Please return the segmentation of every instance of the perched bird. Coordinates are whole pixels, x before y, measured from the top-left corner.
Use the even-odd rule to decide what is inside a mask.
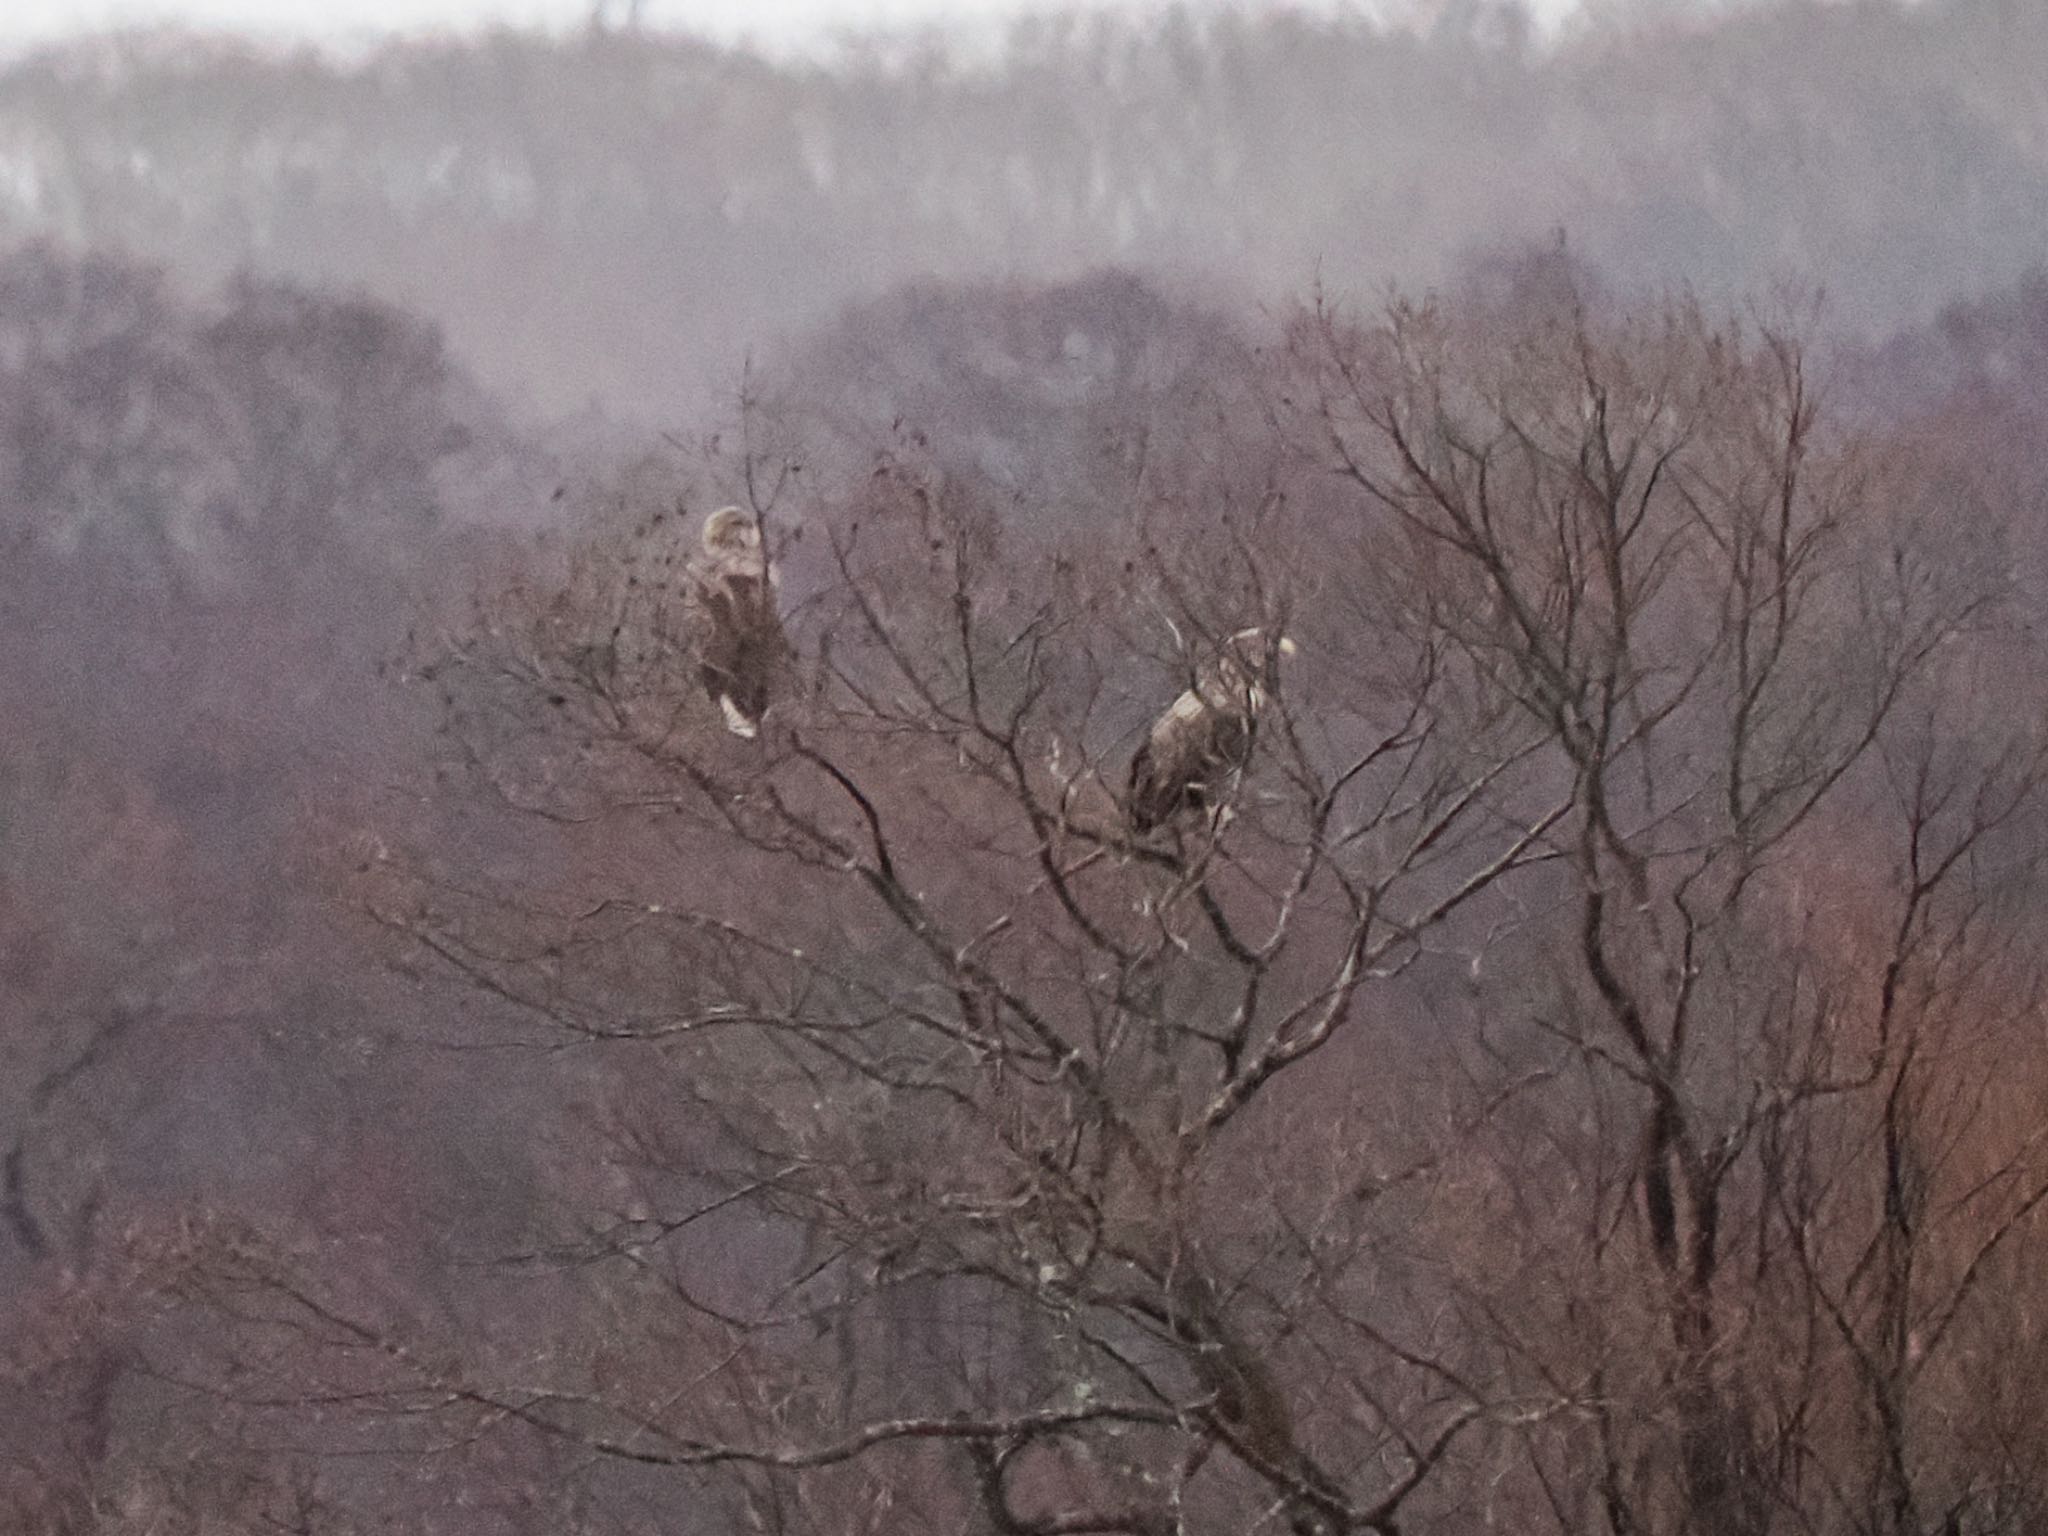
[[[1270,640],[1263,629],[1251,628],[1234,633],[1198,674],[1193,687],[1181,694],[1157,720],[1131,762],[1126,806],[1132,827],[1141,834],[1163,826],[1185,811],[1218,809],[1225,784],[1249,762],[1256,720],[1269,698],[1274,659],[1295,654],[1295,644],[1284,635]]]
[[[701,548],[687,566],[689,627],[702,687],[719,708],[727,730],[748,740],[756,737],[787,647],[776,603],[776,581],[765,552],[758,523],[737,507],[726,507],[711,513],[702,527]]]

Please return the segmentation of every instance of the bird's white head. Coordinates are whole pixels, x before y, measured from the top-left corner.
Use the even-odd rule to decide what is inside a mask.
[[[1230,637],[1227,649],[1245,663],[1263,667],[1270,656],[1281,658],[1292,658],[1298,654],[1298,645],[1285,634],[1269,639],[1269,632],[1261,627],[1251,627],[1237,632]]]
[[[709,552],[747,551],[758,547],[760,540],[759,530],[753,519],[737,506],[728,506],[712,512],[704,523],[701,537],[704,548]]]

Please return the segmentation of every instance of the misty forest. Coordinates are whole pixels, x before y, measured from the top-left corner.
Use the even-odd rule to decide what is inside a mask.
[[[56,1536],[800,1536],[1468,1536],[2019,1536],[2048,1529],[2048,8],[2033,0],[1599,0],[1553,34],[1512,3],[1448,0],[1388,22],[1198,8],[1021,21],[989,52],[879,36],[800,63],[628,25],[389,42],[348,56],[164,31],[76,41],[0,63],[0,1530]]]

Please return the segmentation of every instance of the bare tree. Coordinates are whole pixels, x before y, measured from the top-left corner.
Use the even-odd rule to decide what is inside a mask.
[[[2024,965],[1989,983],[1983,968],[2008,961],[2033,856],[2011,853],[2013,823],[2031,813],[2042,779],[2038,732],[2004,743],[1941,692],[1969,685],[1968,640],[2000,595],[1995,580],[1965,557],[1967,531],[1916,523],[1899,466],[1826,421],[1797,336],[1773,325],[1716,325],[1688,303],[1627,317],[1592,313],[1569,280],[1517,308],[1396,307],[1382,324],[1359,329],[1320,309],[1297,324],[1298,422],[1349,488],[1382,556],[1401,569],[1411,625],[1440,634],[1488,690],[1531,723],[1571,804],[1554,833],[1565,880],[1550,892],[1558,960],[1534,1024],[1578,1058],[1594,1141],[1553,1174],[1584,1223],[1561,1286],[1590,1287],[1602,1314],[1519,1318],[1516,1344],[1592,1415],[1596,1458],[1550,1475],[1600,1494],[1612,1530],[1766,1531],[1788,1516],[1830,1529],[1846,1512],[1817,1508],[1812,1483],[1828,1474],[1889,1514],[1861,1529],[1923,1529],[1901,1378],[1909,1333],[1966,1301],[1966,1276],[2034,1210],[2043,1168],[2026,1143],[1986,1168],[1998,1207],[1962,1224],[1963,1263],[1926,1291],[1915,1277],[1921,1076],[1939,1053],[1945,1092],[1966,1091],[1973,1069],[1944,1019],[2034,988]],[[1845,1451],[1818,1434],[1840,1348],[1874,1423],[1883,1466],[1826,1464]],[[1846,1240],[1840,1183],[1874,1166],[1892,1169],[1877,1232],[1822,1260],[1813,1244]],[[1787,1139],[1841,1161],[1788,1208]],[[1846,956],[1839,924],[1870,910],[1887,914],[1890,940]],[[1583,1365],[1529,1343],[1546,1331],[1572,1342]],[[1860,1137],[1876,1102],[1883,1157]],[[1876,867],[1845,870],[1847,846]]]
[[[1203,433],[1156,425],[1142,464],[1116,460],[1124,522],[1070,530],[932,451],[914,427],[808,474],[753,408],[704,483],[492,596],[469,631],[414,672],[441,696],[459,775],[448,825],[399,852],[366,842],[356,899],[411,964],[456,981],[446,1043],[543,1052],[575,1087],[576,1113],[535,1124],[558,1203],[552,1222],[429,1305],[240,1237],[193,1283],[244,1326],[235,1396],[254,1420],[311,1413],[359,1452],[517,1453],[620,1529],[680,1504],[769,1530],[972,1528],[1017,1533],[1524,1529],[1545,1510],[1560,1531],[1916,1530],[2020,1508],[2033,1454],[1995,1403],[1957,1430],[1955,1374],[2017,1314],[2021,1286],[1991,1286],[2048,1189],[2033,1132],[1964,1134],[2035,994],[2025,945],[2041,765],[2036,737],[1956,704],[1997,583],[1919,514],[1903,468],[1828,422],[1791,330],[1714,322],[1690,304],[1596,312],[1568,281],[1494,302],[1298,315],[1260,427],[1219,463]],[[678,577],[704,511],[742,501],[778,567],[797,675],[748,741],[731,737],[695,685]],[[1245,751],[1191,803],[1134,818],[1122,790],[1151,722],[1248,631],[1271,642]]]

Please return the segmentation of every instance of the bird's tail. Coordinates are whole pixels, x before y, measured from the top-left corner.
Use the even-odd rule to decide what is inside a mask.
[[[759,723],[739,708],[730,695],[720,694],[719,703],[726,728],[736,736],[750,740],[758,737]]]

